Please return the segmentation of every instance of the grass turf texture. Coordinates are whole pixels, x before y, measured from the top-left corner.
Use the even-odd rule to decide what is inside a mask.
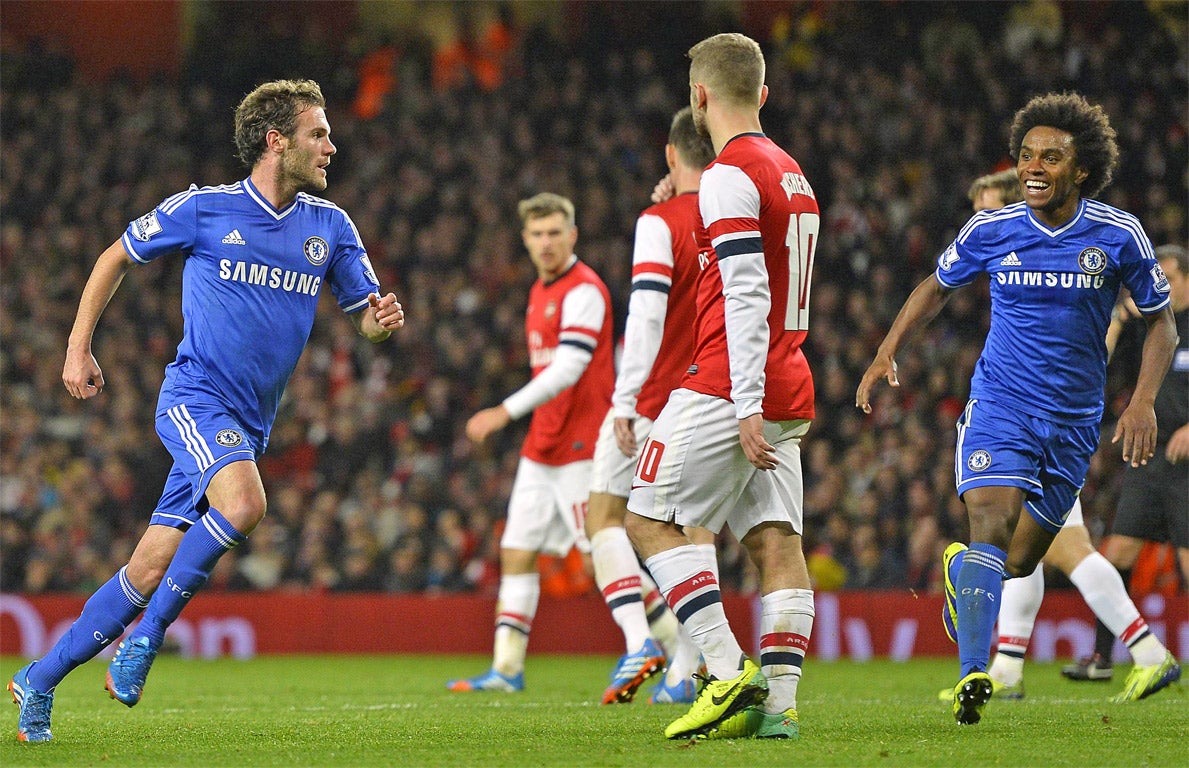
[[[31,745],[16,742],[17,707],[8,704],[0,738],[0,766],[23,766],[347,766],[516,766],[713,766],[802,765],[825,766],[1174,766],[1189,765],[1189,705],[1178,686],[1143,701],[1124,705],[1109,703],[1129,668],[1121,665],[1112,684],[1063,681],[1055,664],[1030,664],[1026,669],[1027,698],[1020,702],[991,700],[979,726],[959,727],[935,693],[957,675],[955,660],[923,659],[900,664],[883,661],[822,663],[809,658],[799,700],[803,738],[798,742],[715,741],[671,742],[661,736],[665,724],[685,711],[683,706],[647,704],[647,686],[633,705],[598,705],[613,658],[529,655],[525,692],[518,694],[452,694],[443,688],[447,677],[478,674],[490,663],[488,657],[382,656],[305,656],[209,661],[159,657],[147,684],[145,699],[132,710],[109,699],[103,688],[105,662],[93,661],[76,671],[57,688],[51,743]],[[23,662],[20,658],[0,657],[5,682]]]

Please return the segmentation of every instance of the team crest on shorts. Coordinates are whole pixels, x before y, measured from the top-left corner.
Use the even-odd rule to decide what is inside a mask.
[[[979,472],[986,470],[991,464],[991,455],[985,450],[980,449],[973,452],[969,457],[967,461],[967,465],[972,471]]]
[[[1081,251],[1078,257],[1079,266],[1085,274],[1096,275],[1102,273],[1106,266],[1107,262],[1107,257],[1104,251],[1096,247],[1088,247]]]
[[[326,262],[329,254],[329,248],[327,242],[319,236],[311,236],[305,242],[303,246],[303,252],[308,261],[315,266],[320,266]]]
[[[233,429],[222,429],[216,435],[215,440],[218,445],[229,448],[239,446],[243,441],[243,437],[241,433]]]

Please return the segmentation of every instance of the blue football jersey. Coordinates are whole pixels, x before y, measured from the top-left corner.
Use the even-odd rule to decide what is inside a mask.
[[[991,325],[971,382],[971,397],[1007,404],[1029,414],[1073,424],[1095,422],[1102,416],[1107,354],[1104,338],[1121,285],[1127,287],[1140,311],[1150,315],[1169,303],[1169,286],[1141,224],[1133,215],[1088,198],[1081,201],[1074,218],[1056,230],[1040,222],[1024,202],[975,214],[939,258],[935,276],[947,289],[965,285],[984,272],[990,277]]]
[[[161,202],[154,210],[130,223],[121,240],[132,259],[143,264],[175,251],[185,255],[182,290],[184,333],[174,361],[167,366],[165,387],[188,387],[220,397],[265,446],[284,388],[311,333],[320,290],[327,283],[344,311],[351,314],[367,306],[368,293],[379,292],[378,281],[358,233],[347,214],[331,202],[301,192],[285,209],[275,209],[247,179],[235,184],[200,188],[194,186]]]

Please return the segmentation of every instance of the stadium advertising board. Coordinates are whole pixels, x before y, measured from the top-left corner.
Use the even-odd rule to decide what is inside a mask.
[[[250,658],[262,654],[311,653],[489,653],[494,598],[467,596],[396,596],[372,594],[311,594],[279,592],[275,593],[205,593],[196,598],[183,617],[170,628],[167,641],[182,656]],[[885,658],[904,660],[918,656],[951,656],[956,652],[943,633],[940,618],[942,596],[892,592],[818,593],[810,655],[823,660]],[[619,654],[622,650],[622,635],[610,619],[604,603],[596,595],[566,599],[543,598],[533,628],[533,653]],[[41,656],[76,618],[86,597],[73,595],[26,596],[0,593],[0,653],[32,658]],[[1029,657],[1037,662],[1074,658],[1092,653],[1095,621],[1076,591],[1051,591],[1046,594],[1029,649]],[[1189,657],[1189,602],[1183,594],[1170,599],[1153,593],[1136,601],[1152,629],[1179,658]],[[753,650],[758,640],[759,600],[737,595],[724,597],[725,608],[740,637],[752,637]],[[1116,658],[1127,658],[1121,645],[1116,645]]]

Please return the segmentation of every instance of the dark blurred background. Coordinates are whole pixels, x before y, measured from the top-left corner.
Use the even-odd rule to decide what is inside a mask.
[[[853,389],[899,306],[969,215],[966,189],[976,176],[1009,166],[1007,130],[1012,114],[1035,94],[1073,89],[1104,106],[1120,136],[1121,164],[1101,199],[1138,215],[1155,245],[1187,242],[1186,2],[349,2],[2,2],[0,9],[0,589],[12,592],[91,591],[127,560],[150,515],[170,464],[151,427],[157,390],[180,336],[180,257],[133,269],[100,322],[94,349],[108,383],[102,396],[81,404],[60,385],[64,347],[80,292],[95,258],[133,220],[185,186],[230,183],[247,175],[233,158],[232,115],[237,101],[260,81],[304,76],[321,82],[336,145],[326,196],[349,211],[383,282],[405,305],[409,324],[388,343],[372,348],[327,299],[289,389],[262,465],[270,512],[248,543],[222,558],[212,588],[494,593],[499,532],[525,423],[475,449],[461,431],[472,411],[498,402],[528,378],[521,314],[535,273],[520,244],[516,200],[547,189],[575,200],[580,232],[577,251],[609,284],[622,331],[635,220],[665,169],[662,152],[670,116],[687,101],[687,47],[715,31],[745,31],[765,47],[771,95],[762,113],[765,130],[800,162],[818,195],[825,226],[815,271],[808,350],[818,387],[818,417],[804,447],[807,549],[818,588],[937,589],[940,548],[968,534],[952,478],[954,428],[988,321],[985,284],[959,292],[927,331],[899,355],[901,389],[881,388],[870,418],[853,409]],[[1096,455],[1083,495],[1087,524],[1097,537],[1112,517],[1122,463],[1108,439]],[[1122,348],[1111,363],[1104,430],[1108,435],[1128,398],[1139,350]],[[749,591],[754,577],[735,541],[726,533],[719,540],[724,586]],[[546,591],[568,595],[593,588],[569,561],[543,561]]]

